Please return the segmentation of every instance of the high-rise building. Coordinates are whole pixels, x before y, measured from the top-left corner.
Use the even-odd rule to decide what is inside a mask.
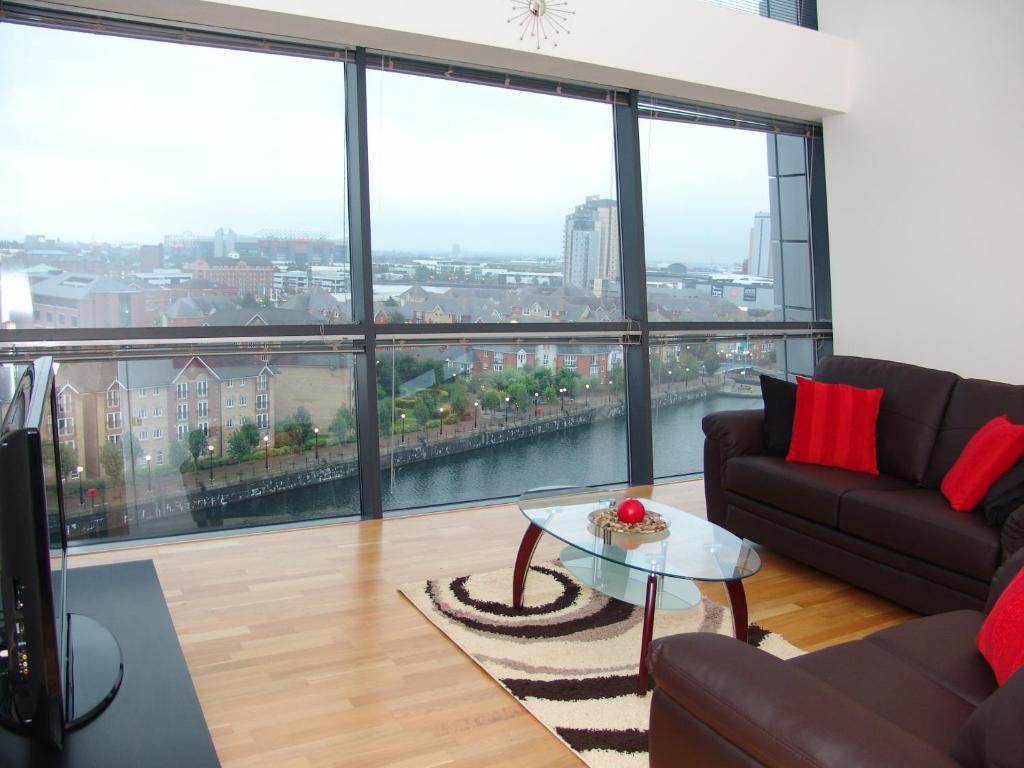
[[[754,223],[750,231],[750,235],[747,266],[747,275],[763,277],[774,277],[773,266],[771,262],[771,227],[770,214],[766,212],[756,212],[754,219]]]
[[[595,195],[587,197],[585,203],[576,207],[575,211],[566,217],[563,250],[563,277],[565,284],[592,290],[599,295],[603,289],[595,286],[604,286],[611,282],[617,282],[620,274],[620,251],[617,201]]]

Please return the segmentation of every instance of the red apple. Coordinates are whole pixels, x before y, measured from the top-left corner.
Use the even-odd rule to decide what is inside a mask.
[[[640,501],[634,498],[627,498],[618,505],[617,512],[618,519],[622,522],[628,524],[635,524],[640,522],[644,519],[646,512],[644,507]]]

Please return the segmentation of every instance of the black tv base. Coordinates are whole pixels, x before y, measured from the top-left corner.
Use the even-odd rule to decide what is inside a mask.
[[[99,715],[115,696],[123,678],[123,663],[121,649],[115,638],[105,626],[90,617],[72,612],[68,617],[69,635],[71,648],[68,665],[69,681],[65,694],[68,718],[64,728],[68,731],[81,727]]]
[[[117,641],[123,658],[123,678],[114,698],[92,720],[66,732],[63,751],[9,731],[0,729],[0,767],[25,766],[36,768],[109,768],[113,766],[156,768],[212,768],[220,766],[151,560],[110,565],[72,568],[67,572],[68,610],[90,618],[107,628]]]

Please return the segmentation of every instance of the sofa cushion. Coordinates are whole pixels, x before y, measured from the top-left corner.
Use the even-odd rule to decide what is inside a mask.
[[[855,641],[834,646],[795,658],[787,662],[807,672],[898,727],[911,733],[942,752],[948,751],[975,707],[913,666],[875,644]]]
[[[840,499],[845,493],[856,489],[891,490],[911,488],[910,484],[895,478],[870,475],[838,468],[789,462],[782,458],[771,456],[739,456],[727,461],[725,476],[724,489],[832,527],[836,527]]]
[[[881,401],[876,433],[879,471],[917,483],[921,481],[925,473],[951,391],[959,378],[956,374],[901,363],[848,356],[833,356],[822,361],[815,370],[815,380],[830,383],[844,383],[863,388],[881,388],[885,391]]]
[[[797,400],[788,460],[842,468],[878,475],[876,440],[876,429],[879,406],[883,389],[863,389],[844,384],[829,384],[798,377]]]
[[[986,618],[977,636],[977,645],[978,649],[990,665],[998,683],[1002,685],[1020,668],[1024,665],[1024,570],[1020,570],[1004,589]]]
[[[793,422],[795,417],[797,384],[761,374],[759,378],[764,406],[764,441],[767,452],[773,455],[784,456],[788,453],[792,436]]]
[[[986,525],[982,516],[975,512],[961,513],[954,511],[938,490],[913,489],[898,491],[855,490],[843,496],[839,511],[838,526],[840,530],[934,564],[987,582],[995,571],[1001,559],[999,531]]]
[[[940,490],[956,511],[968,511],[978,506],[994,483],[1012,467],[1024,453],[1024,425],[1011,423],[1004,414],[989,421],[973,435],[952,467],[942,480]]]
[[[916,668],[935,682],[976,706],[990,696],[998,686],[990,668],[975,646],[975,638],[985,618],[985,614],[979,611],[959,610],[924,617],[882,630],[866,637],[864,641],[878,646]]]
[[[950,752],[951,756],[966,768],[1001,768],[1020,765],[1021,757],[1024,752],[1024,730],[1021,726],[1021,714],[1024,710],[1024,670],[1020,670],[977,708],[964,725]]]
[[[922,484],[930,488],[938,487],[943,478],[959,457],[970,438],[985,424],[999,415],[1006,414],[1012,423],[1024,423],[1024,385],[1014,385],[975,379],[960,380],[953,390],[928,465]]]

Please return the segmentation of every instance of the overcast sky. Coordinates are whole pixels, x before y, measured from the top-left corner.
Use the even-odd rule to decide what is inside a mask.
[[[262,230],[322,232],[336,238],[344,235],[344,67],[332,62],[106,37],[0,23],[0,240],[38,233],[67,240],[156,243],[170,233],[210,234],[221,226],[248,235]],[[374,249],[420,251],[448,250],[457,242],[464,251],[560,256],[565,216],[588,195],[614,196],[612,116],[609,105],[389,73],[370,72],[367,79]],[[649,261],[737,261],[745,258],[754,213],[768,208],[765,139],[755,133],[645,121],[641,124]]]

